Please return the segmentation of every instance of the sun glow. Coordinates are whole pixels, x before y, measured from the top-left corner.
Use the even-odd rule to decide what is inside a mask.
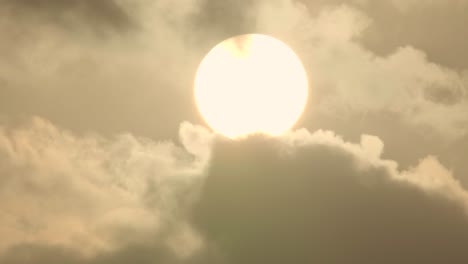
[[[296,122],[304,110],[308,95],[308,80],[304,68],[296,54],[284,43],[274,38],[264,35],[250,34],[231,38],[220,43],[209,52],[202,61],[198,69],[195,80],[195,99],[200,112],[204,119],[213,130],[230,138],[235,138],[254,133],[263,133],[271,135],[278,135],[290,129]]]

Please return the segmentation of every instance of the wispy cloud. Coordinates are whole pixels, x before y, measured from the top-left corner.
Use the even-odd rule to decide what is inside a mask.
[[[2,239],[0,246],[2,252],[12,246],[31,243],[68,248],[90,255],[103,251],[112,251],[135,242],[151,241],[158,237],[163,241],[172,235],[161,231],[169,226],[177,225],[185,203],[189,203],[194,182],[200,181],[201,171],[206,161],[206,153],[197,146],[201,143],[209,145],[210,134],[206,130],[187,124],[183,125],[181,131],[181,140],[188,150],[171,142],[155,142],[148,139],[137,138],[129,134],[123,135],[110,139],[91,135],[78,137],[37,117],[27,126],[13,130],[2,128],[0,135],[0,166],[1,176],[0,201],[2,210],[0,219]]]

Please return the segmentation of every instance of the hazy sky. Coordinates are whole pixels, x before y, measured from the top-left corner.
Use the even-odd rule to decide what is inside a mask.
[[[168,263],[206,264],[287,263],[422,263],[468,263],[468,161],[468,49],[468,0],[444,1],[430,0],[276,0],[34,0],[0,0],[0,264],[74,263],[81,264]],[[231,142],[215,136],[206,127],[196,108],[193,97],[193,82],[198,63],[213,46],[228,37],[246,33],[263,33],[279,38],[295,50],[304,63],[310,82],[310,98],[304,114],[291,133],[278,138],[258,136]]]

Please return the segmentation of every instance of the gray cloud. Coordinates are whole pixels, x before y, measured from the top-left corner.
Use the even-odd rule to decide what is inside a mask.
[[[166,250],[168,249],[160,245],[147,245],[137,244],[118,251],[111,254],[104,254],[91,258],[87,258],[73,251],[57,247],[49,247],[37,245],[24,245],[16,247],[9,251],[7,254],[0,257],[0,263],[16,264],[37,263],[42,263],[59,264],[63,263],[76,264],[118,264],[139,263],[143,264],[162,263],[180,263],[179,259]]]
[[[246,0],[237,1],[231,0],[224,1],[208,0],[202,0],[198,9],[200,12],[195,13],[191,18],[192,26],[194,31],[201,35],[202,38],[207,38],[211,41],[213,46],[222,41],[233,36],[256,32],[256,15],[258,11],[260,1]]]
[[[462,247],[468,238],[468,194],[436,158],[429,156],[412,168],[401,170],[396,162],[382,158],[384,143],[376,136],[363,135],[359,143],[349,143],[329,131],[317,131],[312,134],[303,128],[277,139],[257,136],[238,141],[217,138],[212,149],[214,137],[205,128],[183,123],[180,128],[180,146],[170,142],[157,142],[128,134],[110,138],[95,135],[77,136],[38,118],[27,126],[15,129],[2,128],[0,135],[0,171],[1,175],[0,202],[2,209],[0,234],[5,238],[0,245],[0,263],[127,263],[137,261],[141,263],[228,263],[282,260],[297,261],[324,261],[340,263],[347,259],[355,259],[363,263],[424,261],[428,263],[439,263],[442,258],[457,264],[466,257]]]
[[[13,120],[36,115],[44,117],[62,126],[78,132],[96,131],[108,135],[130,131],[150,137],[169,138],[177,133],[179,123],[183,120],[195,116],[192,112],[191,82],[198,59],[198,48],[189,41],[187,25],[188,17],[196,10],[195,1],[188,0],[175,3],[168,1],[149,2],[145,1],[98,1],[60,1],[44,2],[40,4],[0,3],[2,18],[0,25],[3,40],[0,44],[0,86],[0,112]],[[126,23],[124,17],[128,17],[128,27],[121,29],[113,24],[114,13],[122,14],[121,23]],[[18,9],[22,16],[16,16],[10,9]],[[101,21],[94,21],[91,16],[95,16]],[[63,17],[64,22],[53,17]],[[94,30],[103,31],[102,35]]]
[[[467,194],[436,159],[428,157],[413,169],[398,172],[396,163],[379,158],[384,144],[376,137],[364,136],[359,144],[346,143],[329,131],[310,134],[304,130],[281,140],[255,137],[239,142],[219,142],[215,146],[213,157],[199,204],[193,210],[195,222],[219,253],[208,263],[254,263],[283,262],[302,263],[309,262],[332,263],[439,263],[446,261],[453,263],[465,263],[468,259],[464,246],[468,241]]]
[[[40,0],[36,1],[18,0],[3,0],[0,7],[4,11],[3,15],[8,14],[16,17],[17,21],[28,21],[32,23],[38,19],[42,19],[48,22],[63,26],[67,30],[76,22],[88,25],[91,30],[99,30],[103,27],[118,30],[124,30],[130,28],[134,25],[130,16],[117,1],[110,0],[106,1],[76,0]]]
[[[435,0],[411,0],[407,1],[397,0],[392,0],[391,3],[392,3],[400,10],[404,12],[409,12],[412,8],[416,8],[433,7],[439,8],[442,7],[442,8],[446,7],[446,3],[445,1]],[[468,3],[467,1],[463,0],[459,1],[457,1],[453,4],[459,7],[467,7]]]
[[[361,41],[366,47],[382,55],[387,55],[392,53],[400,47],[410,45],[418,48],[428,54],[429,60],[445,66],[461,70],[468,68],[468,64],[464,58],[466,57],[467,33],[464,27],[468,20],[465,15],[468,9],[468,2],[463,0],[459,1],[426,1],[414,0],[404,1],[398,0],[390,1],[369,1],[364,5],[358,6],[367,14],[373,18],[374,22],[367,30]]]

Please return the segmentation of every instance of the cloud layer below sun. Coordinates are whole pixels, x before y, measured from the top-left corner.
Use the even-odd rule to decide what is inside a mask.
[[[161,229],[173,225],[184,224],[176,222],[178,212],[189,197],[189,191],[201,176],[200,172],[206,158],[202,148],[196,145],[206,142],[195,140],[202,134],[202,140],[209,140],[210,135],[205,130],[186,124],[181,127],[181,141],[186,143],[185,148],[170,142],[156,142],[146,139],[140,139],[128,134],[109,139],[96,136],[77,137],[39,118],[35,118],[28,126],[14,130],[0,129],[0,168],[1,178],[0,201],[2,210],[0,220],[2,239],[0,251],[4,253],[9,247],[24,244],[42,244],[74,249],[89,256],[102,251],[115,250],[134,242],[142,243],[161,235],[161,240],[170,239]],[[195,156],[191,152],[199,155]]]
[[[27,125],[14,129],[1,128],[0,137],[0,166],[2,174],[0,232],[4,238],[0,246],[0,251],[5,263],[16,263],[23,249],[33,253],[32,263],[50,258],[42,248],[55,248],[67,251],[62,260],[79,259],[93,263],[137,245],[155,248],[153,258],[169,256],[161,261],[235,263],[294,258],[340,263],[341,258],[359,259],[361,263],[375,263],[377,257],[396,260],[397,255],[400,263],[411,263],[411,259],[424,260],[452,257],[454,261],[467,256],[456,245],[468,239],[468,194],[435,157],[426,157],[413,167],[402,170],[395,161],[381,159],[384,144],[378,137],[363,135],[359,143],[346,142],[330,130],[312,132],[302,129],[279,138],[271,138],[258,135],[243,140],[233,141],[215,137],[202,127],[183,122],[180,129],[180,145],[172,142],[160,142],[128,135],[106,138],[97,135],[77,136],[37,117]],[[418,252],[421,247],[434,249],[434,254]],[[402,256],[396,250],[406,250]]]

